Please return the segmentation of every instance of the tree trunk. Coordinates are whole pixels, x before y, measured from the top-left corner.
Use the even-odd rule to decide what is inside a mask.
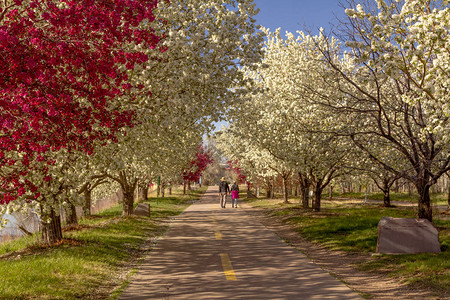
[[[270,187],[270,197],[271,199],[275,199],[275,187],[272,182],[272,185]]]
[[[384,207],[389,207],[391,206],[390,199],[390,189],[389,185],[387,181],[386,180],[383,184],[383,201]]]
[[[321,208],[321,198],[322,190],[321,183],[316,183],[314,187],[314,196],[313,207],[314,211],[319,212]]]
[[[134,200],[134,189],[132,188],[128,188],[126,189],[122,189],[123,195],[123,209],[122,216],[131,216],[133,212]]]
[[[333,187],[330,183],[329,188],[329,200],[332,200]]]
[[[450,183],[448,183],[447,189],[447,193],[448,205],[447,210],[450,210]]]
[[[450,212],[450,173],[447,173],[448,178],[447,183],[447,193],[448,205],[447,210],[449,210]]]
[[[62,235],[61,220],[59,215],[56,215],[54,209],[52,208],[48,216],[47,215],[47,220],[46,222],[42,222],[42,239],[44,243],[51,245],[56,243],[62,240]]]
[[[271,182],[267,182],[266,197],[266,198],[270,199],[268,198],[271,198],[271,191],[272,187],[270,183]]]
[[[424,219],[426,219],[432,222],[432,210],[430,196],[430,190],[429,192],[430,187],[426,182],[426,180],[423,180],[416,183],[416,186],[418,194],[418,217]]]
[[[71,226],[76,226],[78,225],[78,221],[77,217],[76,208],[74,204],[70,203],[69,202],[69,206],[66,210],[67,217],[66,218],[66,225]]]
[[[383,193],[383,201],[384,207],[391,207],[390,198],[390,193],[389,188],[388,190],[384,190]]]
[[[149,190],[149,186],[147,183],[143,188],[143,201],[147,201],[149,200],[148,196]]]
[[[191,191],[191,183],[192,182],[188,181],[188,190]]]
[[[92,197],[92,191],[88,188],[87,187],[84,191],[84,199],[83,212],[84,216],[91,216]]]
[[[409,181],[407,185],[408,192],[408,196],[412,196],[412,191],[411,184]]]
[[[283,190],[284,202],[285,204],[289,203],[288,199],[287,182],[287,177],[286,179],[283,175],[282,180],[283,178]]]
[[[309,206],[309,189],[310,183],[307,178],[300,173],[298,173],[300,178],[300,191],[302,207],[304,208],[308,208]]]
[[[394,184],[393,192],[394,191],[396,193],[400,192],[399,191],[399,180],[396,180]]]
[[[137,189],[137,197],[136,202],[143,202],[147,200],[148,200],[147,193],[148,195],[148,186],[138,186]]]
[[[169,187],[169,195],[172,195],[172,187]]]
[[[305,208],[309,208],[309,186],[308,188],[304,188],[302,191],[302,207]]]
[[[186,195],[186,181],[184,181],[183,184],[183,195]]]

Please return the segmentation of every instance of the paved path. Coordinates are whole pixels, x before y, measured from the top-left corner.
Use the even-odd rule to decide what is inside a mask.
[[[298,251],[282,242],[279,238],[249,215],[242,208],[232,209],[230,202],[225,209],[220,208],[217,193],[218,187],[210,187],[201,200],[187,208],[172,224],[166,234],[145,260],[120,299],[363,299],[345,285],[318,267]]]

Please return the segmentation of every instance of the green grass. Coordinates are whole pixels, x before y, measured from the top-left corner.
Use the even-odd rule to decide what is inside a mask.
[[[2,243],[0,243],[0,255],[2,255],[23,249],[31,246],[35,244],[37,239],[39,238],[39,234],[34,234],[31,236],[25,236],[19,239],[16,239]]]
[[[418,195],[414,193],[410,196],[408,193],[404,193],[398,192],[400,193],[390,192],[390,198],[391,202],[394,201],[410,202],[417,203],[418,199]],[[447,194],[441,193],[430,193],[431,203],[434,205],[447,205],[448,201]],[[333,197],[344,198],[361,199],[361,200],[365,199],[365,192],[357,193],[356,191],[351,193],[333,193]],[[374,200],[378,200],[383,201],[383,193],[367,193],[367,199]],[[328,199],[328,193],[325,192],[323,195],[323,199]]]
[[[377,224],[383,216],[410,218],[416,218],[416,213],[411,209],[387,208],[371,205],[342,205],[330,203],[324,204],[322,212],[313,212],[312,210],[299,208],[297,200],[290,200],[296,204],[283,204],[281,199],[252,199],[246,201],[251,205],[265,210],[265,213],[279,217],[308,240],[322,244],[332,250],[338,250],[350,252],[359,252],[368,253],[376,251],[377,237]],[[442,294],[450,293],[450,250],[448,246],[450,242],[450,220],[440,220],[433,221],[438,229],[442,252],[438,254],[394,255],[385,255],[377,256],[360,265],[359,268],[370,271],[383,271],[412,285],[420,285],[434,290]]]
[[[417,203],[418,199],[418,195],[414,191],[410,196],[408,193],[400,192],[390,192],[390,198],[391,202],[394,201],[410,202]],[[362,200],[365,199],[365,192],[349,192],[345,193],[333,192],[332,194],[333,198],[341,198],[358,199]],[[433,205],[448,205],[448,200],[446,193],[431,193],[430,195],[431,201]],[[376,200],[383,201],[383,193],[379,192],[375,193],[367,193],[367,199],[372,200]],[[322,199],[325,200],[329,197],[328,191],[324,191],[322,195]],[[261,189],[260,194],[261,196],[265,195],[264,189]],[[278,198],[283,196],[281,194],[277,194]]]
[[[410,211],[400,210],[393,212],[393,210],[378,208],[379,209],[362,208],[345,208],[327,209],[325,213],[318,214],[314,213],[301,216],[293,216],[288,219],[288,222],[293,223],[301,234],[308,239],[321,243],[333,249],[349,251],[375,252],[377,240],[377,225],[379,221],[383,216],[400,217],[414,217],[414,213]]]
[[[449,284],[450,280],[450,252],[447,250],[437,254],[425,254],[403,255],[383,255],[373,260],[370,260],[360,265],[360,268],[367,271],[374,271],[379,270],[388,272],[390,277],[395,277],[413,286],[419,286],[433,290],[441,294],[449,294],[450,292]]]
[[[157,220],[176,215],[181,212],[207,188],[203,188],[188,195],[176,194],[172,196],[158,199],[151,199],[151,218],[133,217],[124,218],[120,217],[121,207],[115,207],[86,219],[82,219],[80,223],[80,229],[64,233],[65,241],[60,246],[52,247],[43,247],[38,245],[35,238],[26,238],[13,241],[0,246],[0,253],[5,254],[0,260],[0,299],[26,299],[30,298],[49,299],[81,299],[96,295],[100,298],[108,298],[115,287],[124,288],[126,279],[121,282],[117,282],[117,278],[122,268],[128,264],[136,256],[142,255],[143,251],[141,247],[149,237],[160,235],[166,230]]]

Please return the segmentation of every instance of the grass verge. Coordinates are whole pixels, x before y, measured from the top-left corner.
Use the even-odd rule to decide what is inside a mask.
[[[86,219],[81,219],[79,228],[64,233],[64,241],[61,245],[53,247],[44,247],[37,244],[35,238],[27,238],[13,241],[0,245],[0,253],[4,255],[0,259],[0,299],[64,299],[109,298],[114,288],[123,289],[126,279],[118,279],[123,269],[144,252],[142,246],[151,237],[160,236],[165,230],[165,226],[159,221],[179,214],[205,191],[205,187],[184,196],[179,192],[164,198],[157,199],[150,199],[151,209],[151,217],[121,217],[121,207],[115,207]]]
[[[310,241],[318,243],[332,250],[339,250],[349,252],[359,252],[368,253],[376,251],[377,237],[377,225],[380,219],[384,216],[408,218],[415,218],[416,214],[413,209],[385,208],[378,205],[342,205],[329,203],[324,206],[321,212],[314,212],[309,209],[301,209],[298,204],[283,204],[281,199],[252,199],[247,201],[252,206],[261,208],[269,215],[276,216]],[[382,272],[389,276],[397,278],[413,286],[420,286],[432,290],[441,295],[450,293],[450,250],[448,246],[450,242],[450,221],[441,219],[434,222],[439,231],[439,236],[442,252],[438,254],[392,255],[375,256],[356,267],[367,271]],[[293,203],[299,200],[292,200]]]
[[[396,201],[417,203],[418,199],[418,195],[415,193],[410,194],[406,193],[398,192],[390,192],[390,202]],[[443,193],[430,193],[431,205],[447,205],[448,203],[447,194]],[[357,199],[364,200],[366,196],[364,192],[350,192],[348,193],[333,193],[332,196],[335,197],[342,198]],[[383,197],[384,197],[383,193],[367,193],[367,199],[374,200],[383,201]],[[323,197],[324,199],[328,197],[328,193],[324,193]]]
[[[403,202],[408,202],[417,203],[418,199],[418,195],[415,191],[410,194],[406,192],[398,192],[390,191],[390,201],[392,202],[396,201]],[[333,199],[339,198],[354,199],[365,200],[366,196],[365,192],[349,192],[343,193],[337,192],[333,192],[332,195]],[[448,204],[448,197],[447,193],[430,193],[431,205],[442,205],[444,206]],[[373,192],[367,194],[367,200],[374,200],[383,201],[384,196],[382,192]],[[328,191],[324,191],[322,195],[322,200],[325,200],[329,198],[329,194]],[[263,195],[267,192],[263,189],[260,190],[260,195]],[[276,196],[282,197],[282,195],[278,195]]]

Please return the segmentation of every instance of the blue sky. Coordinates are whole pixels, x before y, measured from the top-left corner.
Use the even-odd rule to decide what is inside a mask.
[[[325,32],[329,32],[331,28],[330,23],[337,24],[336,17],[342,18],[345,17],[344,9],[339,6],[339,0],[254,0],[255,6],[261,10],[256,16],[257,24],[269,28],[273,31],[280,27],[282,36],[287,31],[294,33],[299,30],[312,30],[312,34],[317,34],[318,28],[323,27]],[[220,122],[216,124],[216,130],[220,129],[223,125],[227,126],[228,122]]]
[[[289,31],[295,34],[296,31],[305,28],[313,30],[313,33],[317,33],[319,27],[323,27],[328,32],[330,28],[329,23],[337,23],[335,15],[341,18],[345,16],[344,11],[339,5],[339,0],[254,0],[255,6],[261,10],[256,17],[257,22],[273,31],[281,26],[281,32],[284,36],[285,31]]]

